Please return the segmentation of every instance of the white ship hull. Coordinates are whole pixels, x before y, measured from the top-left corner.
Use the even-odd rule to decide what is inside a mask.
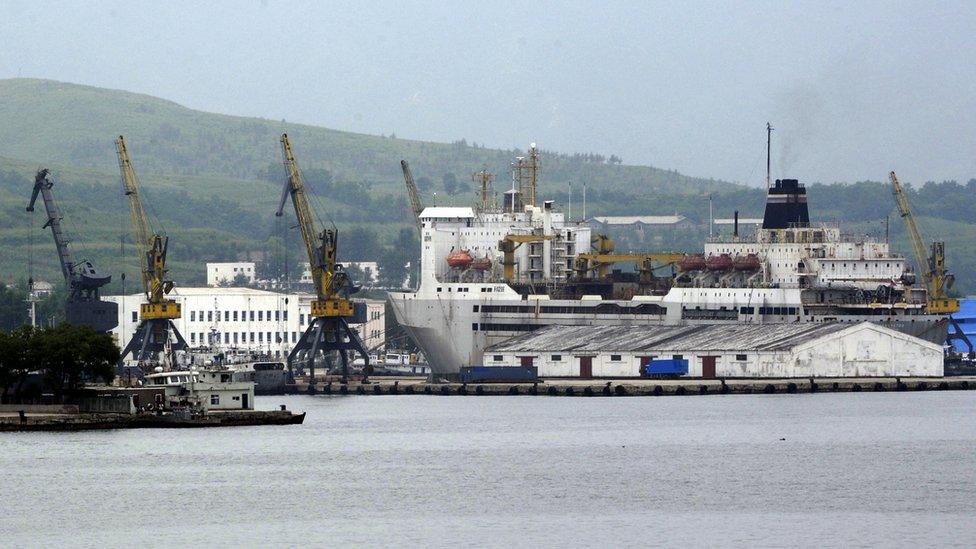
[[[774,319],[745,318],[741,315],[726,320],[706,319],[681,319],[672,305],[665,314],[648,314],[632,313],[635,309],[650,302],[645,299],[627,300],[525,300],[509,296],[486,298],[476,286],[470,292],[430,295],[426,292],[408,293],[391,293],[389,297],[397,320],[408,332],[427,357],[433,373],[450,375],[458,373],[460,366],[481,365],[485,348],[535,328],[550,325],[664,325],[742,323],[823,322],[832,321],[856,323],[870,321],[941,345],[945,340],[949,321],[942,315],[914,315],[910,317],[894,317],[887,315],[839,315],[835,316],[783,315]],[[548,313],[545,309],[559,308],[592,309],[618,308],[619,312],[602,314]],[[654,303],[669,305],[665,300],[658,298]],[[479,295],[475,300],[460,296]],[[500,312],[510,308],[513,312]],[[492,310],[485,313],[486,306]]]

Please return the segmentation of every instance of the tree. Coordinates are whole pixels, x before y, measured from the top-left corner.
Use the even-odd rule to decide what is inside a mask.
[[[0,330],[9,331],[28,323],[27,305],[26,300],[28,295],[16,288],[8,287],[0,282]]]
[[[250,280],[247,275],[242,272],[238,272],[230,283],[230,286],[237,287],[245,287],[250,285]]]
[[[405,228],[400,230],[393,244],[378,260],[379,271],[378,276],[380,286],[388,288],[400,288],[407,279],[410,267],[418,264],[416,257],[419,252],[419,243],[414,230]]]
[[[110,335],[94,331],[91,327],[62,324],[57,327],[34,331],[28,342],[29,355],[34,367],[43,371],[46,388],[52,392],[58,400],[81,387],[82,383],[100,381],[108,383],[115,377],[115,366],[120,358],[120,351]]]
[[[28,355],[28,343],[34,331],[30,326],[22,326],[8,333],[0,331],[0,403],[7,403],[13,400],[18,400],[24,383],[31,368],[31,361]]]
[[[442,183],[444,188],[448,195],[453,196],[457,193],[458,189],[458,181],[456,176],[452,173],[445,173],[442,177]]]

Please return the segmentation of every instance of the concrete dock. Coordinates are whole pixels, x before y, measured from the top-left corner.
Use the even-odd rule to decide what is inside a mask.
[[[501,395],[572,396],[678,396],[732,394],[789,394],[839,392],[886,392],[909,391],[976,390],[976,375],[959,377],[863,378],[704,379],[700,378],[659,379],[632,378],[610,379],[605,378],[587,379],[551,378],[532,383],[430,383],[424,378],[390,377],[372,377],[367,385],[353,379],[345,386],[336,381],[318,381],[313,391],[317,394],[474,396]],[[293,387],[296,394],[310,393],[308,382],[300,383]]]

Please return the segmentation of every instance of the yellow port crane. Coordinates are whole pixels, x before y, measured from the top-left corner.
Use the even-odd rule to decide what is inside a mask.
[[[517,263],[514,256],[515,251],[524,243],[530,243],[541,242],[554,239],[552,235],[519,235],[507,234],[498,242],[498,248],[503,254],[503,261],[502,259],[504,281],[509,282],[513,282],[515,278],[515,267]]]
[[[413,212],[414,220],[419,232],[422,232],[422,224],[420,216],[424,208],[419,192],[414,180],[409,164],[406,160],[401,160],[401,166],[411,206]]]
[[[944,242],[937,241],[931,244],[930,254],[926,254],[924,242],[911,211],[907,197],[894,171],[889,174],[894,195],[900,215],[905,221],[909,239],[927,291],[927,308],[930,313],[939,314],[951,314],[959,311],[960,307],[959,300],[948,296],[947,291],[952,285],[955,277],[945,269],[945,249]]]
[[[282,216],[285,203],[290,195],[306,250],[317,298],[312,302],[309,325],[289,354],[287,362],[290,373],[296,359],[306,363],[310,372],[309,391],[315,391],[315,361],[319,352],[323,353],[327,363],[331,360],[333,351],[338,351],[342,366],[342,383],[348,380],[348,350],[358,352],[364,360],[364,383],[370,370],[369,357],[366,347],[356,330],[350,327],[349,323],[366,323],[366,304],[355,304],[347,297],[354,289],[351,281],[341,265],[337,261],[338,232],[335,227],[319,232],[316,228],[303,177],[295,157],[287,134],[282,134],[280,141],[287,178],[284,184],[276,216]]]
[[[185,349],[187,344],[172,321],[181,317],[181,305],[165,296],[174,289],[174,283],[166,278],[166,264],[168,237],[152,228],[141,199],[139,181],[133,168],[124,137],[120,136],[115,140],[123,190],[128,201],[134,242],[141,260],[141,276],[146,302],[140,305],[139,323],[131,339],[122,352],[123,359],[131,352],[139,363],[158,358],[159,352],[165,352],[166,364],[173,365],[171,352]]]

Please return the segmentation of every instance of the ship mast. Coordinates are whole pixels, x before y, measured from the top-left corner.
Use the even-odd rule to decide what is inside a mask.
[[[774,129],[768,121],[767,123],[767,151],[766,174],[766,179],[767,189],[771,187],[771,164],[770,160],[771,156],[770,154],[771,144],[771,133]]]

